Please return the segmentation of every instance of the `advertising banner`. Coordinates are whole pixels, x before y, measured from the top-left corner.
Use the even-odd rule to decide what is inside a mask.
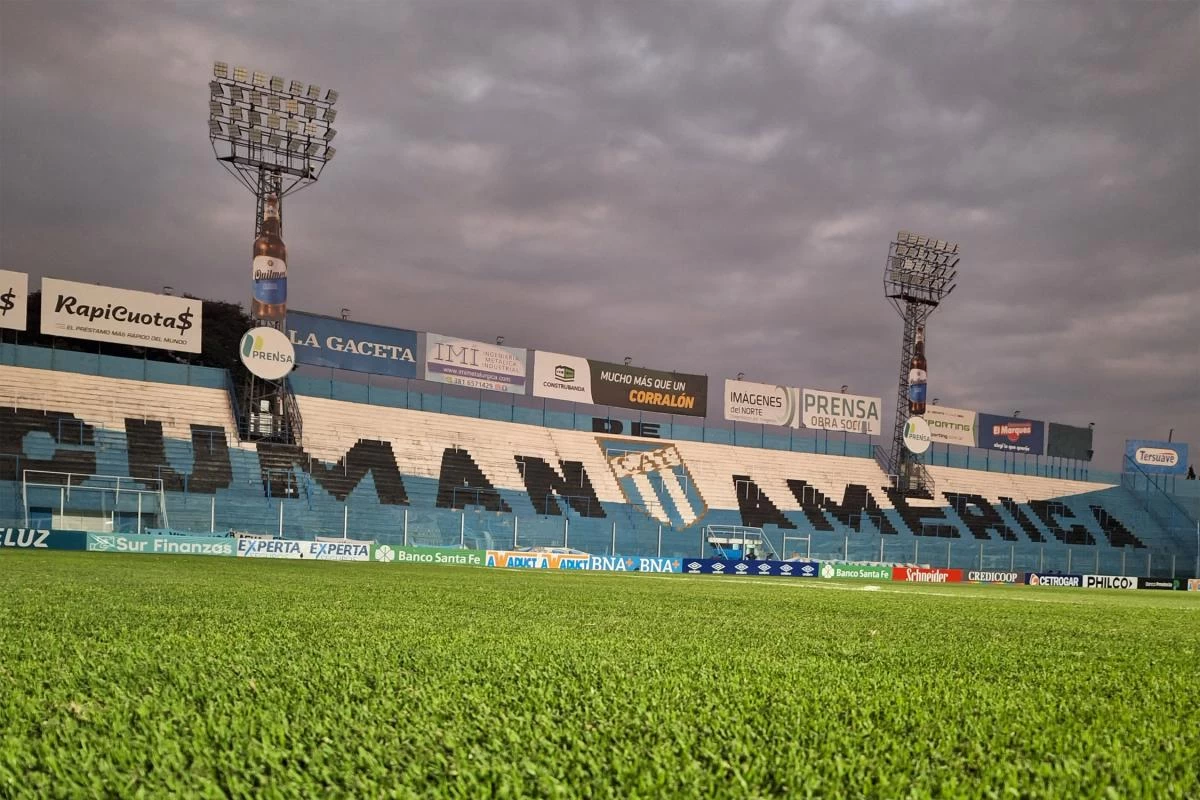
[[[724,415],[726,420],[800,428],[799,389],[790,387],[726,379],[724,391]]]
[[[1163,475],[1185,475],[1188,463],[1188,445],[1183,443],[1148,440],[1126,440],[1125,456],[1145,473]],[[1133,471],[1127,462],[1123,462],[1125,471]]]
[[[593,403],[661,413],[703,417],[707,411],[707,376],[662,371],[589,360]]]
[[[963,581],[963,570],[956,569],[895,566],[892,570],[892,581],[898,581],[928,583],[959,583]]]
[[[202,304],[199,300],[48,278],[42,280],[41,329],[42,334],[195,353],[201,352]]]
[[[370,560],[383,563],[411,563],[456,566],[484,566],[486,552],[481,550],[471,550],[455,548],[425,547],[410,547],[381,544],[374,547]]]
[[[892,565],[879,565],[827,562],[822,562],[820,570],[820,577],[828,579],[864,579],[884,581],[890,581],[892,577]]]
[[[288,540],[265,540],[244,538],[237,541],[237,556],[241,557],[349,561],[370,561],[372,545],[361,543],[324,542]]]
[[[25,528],[0,528],[0,547],[7,547],[25,549],[84,550],[88,541],[86,532]]]
[[[588,554],[578,553],[560,553],[536,551],[508,551],[488,550],[485,554],[485,566],[489,567],[515,569],[588,569],[587,565],[592,557]]]
[[[27,328],[28,275],[24,273],[0,269],[0,328],[23,331]]]
[[[528,350],[507,347],[451,337],[433,333],[426,333],[424,379],[429,381],[513,394],[525,394]]]
[[[978,414],[974,411],[934,405],[927,405],[924,418],[930,429],[932,442],[972,447],[977,446],[977,430]]]
[[[402,378],[417,378],[418,334],[414,331],[350,321],[296,311],[288,311],[286,323],[288,336],[295,349],[297,363],[372,374],[385,375]]]
[[[228,538],[204,537],[180,535],[162,536],[130,534],[88,533],[86,547],[87,551],[98,552],[231,556],[235,555],[235,540]]]
[[[819,574],[818,562],[806,561],[751,560],[745,561],[722,559],[699,558],[683,560],[683,573],[688,574],[699,574],[774,577],[816,578]]]
[[[1135,590],[1139,587],[1137,579],[1133,577],[1129,577],[1105,575],[1094,575],[1088,574],[1083,576],[1083,588],[1119,589],[1126,590]]]
[[[1189,591],[1195,591],[1200,592],[1200,578],[1193,578],[1188,580],[1186,590]]]
[[[295,349],[284,333],[274,328],[264,326],[251,329],[241,339],[239,355],[243,364],[252,374],[265,380],[279,380],[287,376],[295,368]]]
[[[1091,428],[1085,427],[1077,427],[1051,422],[1047,426],[1046,455],[1052,457],[1067,458],[1077,460],[1090,461],[1093,447],[1093,432]]]
[[[966,574],[965,580],[969,583],[992,584],[1024,584],[1024,574],[1019,572],[992,571],[970,570]]]
[[[1052,587],[1081,587],[1083,582],[1083,576],[1078,574],[1059,574],[1037,573],[1026,573],[1025,582],[1029,586]]]
[[[1178,578],[1137,578],[1137,589],[1162,590],[1187,590],[1187,580]]]
[[[1041,421],[1014,418],[982,413],[978,413],[978,447],[984,449],[1039,455],[1044,454],[1044,442],[1045,424]]]
[[[802,392],[802,415],[803,425],[809,428],[853,432],[862,434],[877,435],[881,433],[881,415],[882,399],[878,397],[861,396],[804,388]]]
[[[546,351],[535,351],[533,355],[534,362],[533,373],[533,392],[534,396],[588,404],[593,404],[590,363],[585,358]]]

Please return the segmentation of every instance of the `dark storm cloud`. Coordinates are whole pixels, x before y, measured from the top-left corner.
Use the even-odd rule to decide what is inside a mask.
[[[355,317],[581,354],[726,377],[742,370],[754,379],[891,396],[898,369],[900,322],[882,296],[881,273],[888,240],[902,227],[961,242],[964,254],[958,289],[930,324],[931,390],[943,403],[1082,424],[1097,421],[1100,465],[1115,468],[1122,438],[1175,434],[1200,448],[1200,166],[1195,85],[1200,72],[1200,13],[1196,2],[954,2],[462,3],[253,3],[11,2],[0,5],[0,260],[9,268],[151,289],[164,285],[226,299],[243,299],[252,222],[250,197],[214,164],[205,131],[207,71],[217,58],[340,89],[339,154],[319,185],[287,201],[295,306],[328,313],[348,305]]]

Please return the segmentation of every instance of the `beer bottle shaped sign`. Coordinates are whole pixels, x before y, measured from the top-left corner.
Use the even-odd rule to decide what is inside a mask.
[[[272,194],[265,197],[262,230],[253,247],[253,294],[250,314],[255,319],[273,321],[282,320],[286,314],[287,292],[287,251],[281,236],[279,205],[278,198]]]
[[[910,364],[908,383],[909,413],[913,415],[924,415],[926,408],[927,386],[927,363],[925,350],[924,327],[918,327],[915,336],[914,351]]]

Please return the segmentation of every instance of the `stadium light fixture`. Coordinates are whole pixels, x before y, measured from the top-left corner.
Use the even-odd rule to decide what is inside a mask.
[[[326,141],[332,141],[337,134],[337,130],[333,128],[329,128],[325,130],[325,135],[324,137]]]
[[[1020,417],[1021,411],[1019,410],[1014,410],[1012,413],[1012,418],[1016,419]]]
[[[350,317],[350,309],[345,307],[340,309],[341,319],[346,320]]]
[[[324,156],[326,163],[332,160],[337,151],[334,147],[331,146],[326,148]]]
[[[848,385],[843,384],[840,388],[840,393],[844,394],[846,393],[848,389]]]
[[[312,100],[318,100],[320,93],[320,87],[315,84],[309,84],[305,97]]]
[[[501,335],[496,337],[496,344],[501,347],[504,343],[505,339],[505,337]]]
[[[270,79],[269,85],[272,92],[275,93],[281,93],[283,90],[283,78],[274,74]]]
[[[630,356],[625,356],[624,359],[624,365],[626,366],[630,366],[632,359]]]
[[[744,380],[745,374],[744,372],[739,372],[736,379],[740,381]]]
[[[227,62],[214,62],[214,70],[213,75],[217,78],[227,78],[228,76],[229,68]]]
[[[337,90],[329,89],[326,94],[325,101],[331,105],[336,103],[340,94]]]

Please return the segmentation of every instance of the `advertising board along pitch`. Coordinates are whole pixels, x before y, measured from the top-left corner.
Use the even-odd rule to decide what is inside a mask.
[[[1089,588],[1133,590],[1138,589],[1136,577],[1085,574],[1083,578],[1082,588]]]

